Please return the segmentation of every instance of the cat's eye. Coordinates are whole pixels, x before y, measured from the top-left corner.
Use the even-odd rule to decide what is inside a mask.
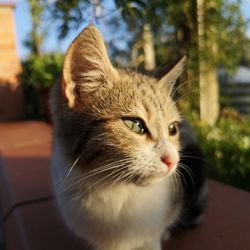
[[[146,131],[146,126],[145,126],[143,121],[139,118],[124,118],[122,119],[125,125],[134,132],[140,134],[144,134]]]
[[[169,136],[174,136],[178,134],[179,130],[179,123],[177,122],[171,122],[173,123],[169,124],[168,130],[169,134]]]

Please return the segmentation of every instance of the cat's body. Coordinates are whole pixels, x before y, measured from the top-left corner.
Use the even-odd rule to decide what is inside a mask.
[[[113,187],[104,188],[98,192],[89,192],[86,196],[82,195],[82,202],[81,207],[72,200],[70,201],[59,195],[58,202],[69,228],[79,237],[85,240],[93,246],[98,246],[98,250],[130,250],[134,249],[153,250],[160,250],[161,237],[165,232],[167,226],[173,225],[179,215],[181,207],[181,203],[173,204],[174,199],[173,195],[175,191],[171,187],[171,183],[166,181],[145,187],[131,185],[120,185]],[[54,173],[54,178],[63,181],[66,176],[57,177],[61,174]],[[57,162],[54,165],[58,164],[57,156],[60,158],[64,155],[59,153],[53,160]],[[61,187],[58,182],[55,187]]]
[[[55,128],[53,160],[53,178],[56,197],[66,223],[75,234],[90,244],[96,250],[161,250],[161,237],[178,223],[180,218],[185,218],[185,205],[189,196],[195,197],[196,202],[204,198],[199,195],[203,189],[204,179],[195,192],[195,195],[189,194],[185,197],[181,182],[176,176],[177,168],[180,157],[179,153],[181,149],[179,141],[178,125],[180,118],[175,105],[170,96],[171,89],[167,88],[167,83],[173,83],[182,71],[183,59],[160,81],[135,73],[116,70],[110,64],[104,44],[99,32],[92,26],[88,26],[76,39],[68,50],[65,61],[62,81],[57,83],[53,90],[52,106]],[[188,204],[188,209],[192,209],[192,205]],[[199,216],[201,211],[194,219]]]

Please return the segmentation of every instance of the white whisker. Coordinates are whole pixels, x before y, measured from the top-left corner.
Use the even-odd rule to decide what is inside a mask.
[[[179,163],[179,167],[186,171],[186,172],[190,179],[192,184],[193,192],[195,188],[195,184],[193,179],[193,175],[192,171],[188,168],[189,167],[182,163]],[[184,176],[183,179],[185,180]]]
[[[67,178],[69,176],[73,169],[76,165],[80,158],[80,157],[79,155],[72,165],[69,170],[66,176]]]

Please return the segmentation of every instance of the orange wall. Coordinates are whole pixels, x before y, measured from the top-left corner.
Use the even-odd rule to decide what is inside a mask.
[[[13,83],[11,84],[16,84],[16,75],[19,73],[20,69],[20,61],[17,54],[16,41],[15,25],[14,16],[13,9],[14,11],[14,6],[12,5],[1,5],[0,3],[0,77],[1,81],[7,81]]]
[[[22,89],[17,80],[17,76],[21,69],[20,64],[19,58],[17,54],[16,39],[16,32],[15,27],[14,12],[15,6],[10,4],[0,4],[0,98],[1,102],[0,109],[0,121],[9,121],[18,120],[22,119],[23,115],[23,100]]]

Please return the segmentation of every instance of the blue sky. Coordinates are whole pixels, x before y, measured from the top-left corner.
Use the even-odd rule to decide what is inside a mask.
[[[18,47],[18,52],[21,58],[23,58],[27,55],[28,51],[26,47],[23,45],[23,41],[27,38],[27,34],[28,34],[31,28],[31,24],[29,12],[29,6],[26,0],[18,0],[17,2],[15,14],[16,22],[17,41]],[[47,31],[49,32],[44,42],[43,47],[42,46],[43,51],[53,51],[57,50],[61,51],[65,51],[70,44],[71,42],[74,38],[86,24],[84,24],[77,30],[72,31],[66,38],[60,41],[57,38],[57,32],[56,30],[57,24],[53,23],[48,23],[48,27]]]
[[[24,58],[28,52],[23,43],[23,42],[31,28],[30,21],[29,11],[29,7],[26,0],[18,0],[10,2],[17,2],[15,14],[16,22],[17,39],[18,47],[18,52],[21,58]],[[77,30],[73,30],[66,38],[60,41],[57,40],[57,34],[56,30],[57,24],[51,22],[45,25],[49,25],[47,29],[49,33],[45,42],[44,41],[43,50],[46,51],[54,51],[56,50],[65,51],[71,42],[74,38],[80,31],[83,28],[88,24],[84,22]],[[250,0],[242,0],[242,5],[241,5],[243,13],[246,18],[250,19]],[[105,35],[107,27],[99,27]],[[0,2],[9,2],[4,0],[0,0]],[[250,38],[250,26],[248,32]],[[113,34],[108,34],[111,35]]]

